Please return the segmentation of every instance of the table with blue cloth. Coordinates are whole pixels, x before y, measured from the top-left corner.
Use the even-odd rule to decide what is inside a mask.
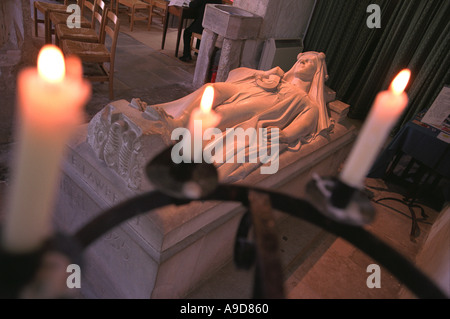
[[[440,133],[449,134],[449,133],[437,128],[421,122],[422,115],[418,115],[415,119],[404,125],[385,149],[381,153],[373,165],[368,177],[375,178],[384,178],[390,164],[396,156],[403,154],[408,155],[426,167],[442,177],[450,178],[450,144],[438,138]]]

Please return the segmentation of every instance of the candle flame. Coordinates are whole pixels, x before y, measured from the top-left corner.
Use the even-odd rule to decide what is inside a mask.
[[[207,86],[202,96],[200,107],[203,113],[209,113],[212,107],[214,96],[214,90],[212,86]]]
[[[403,92],[407,85],[410,78],[411,73],[409,69],[404,69],[396,76],[392,82],[390,87],[394,94],[400,95]]]
[[[39,51],[38,62],[38,73],[40,77],[47,81],[51,83],[55,83],[60,82],[64,79],[65,73],[65,63],[63,55],[61,51],[57,46],[53,45],[46,45]]]

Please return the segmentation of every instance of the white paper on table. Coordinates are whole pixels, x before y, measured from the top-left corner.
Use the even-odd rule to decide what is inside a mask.
[[[446,133],[442,132],[440,133],[439,133],[437,137],[438,139],[443,141],[447,143],[450,143],[450,135]]]
[[[191,0],[170,0],[169,5],[170,6],[188,6]]]
[[[422,119],[421,122],[440,128],[444,124],[445,120],[449,117],[450,113],[450,87],[444,86],[432,105],[426,113]]]

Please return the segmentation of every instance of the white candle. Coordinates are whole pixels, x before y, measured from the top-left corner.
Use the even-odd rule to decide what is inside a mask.
[[[213,111],[212,107],[214,99],[214,90],[212,86],[207,86],[202,96],[200,107],[193,110],[190,117],[188,128],[191,135],[191,154],[186,154],[183,156],[184,162],[188,162],[190,163],[193,158],[195,163],[202,163],[203,145],[203,134],[206,129],[216,127],[219,123],[221,119],[220,115]]]
[[[403,112],[408,102],[408,98],[404,90],[410,78],[410,70],[402,70],[396,77],[388,90],[380,92],[376,97],[367,119],[363,125],[354,146],[347,159],[343,169],[340,174],[340,180],[349,186],[362,189],[365,177],[366,177],[391,130]]]
[[[31,251],[39,247],[51,234],[52,214],[60,170],[60,163],[62,159],[66,142],[75,127],[80,124],[83,118],[83,108],[89,97],[91,90],[89,82],[83,81],[81,61],[77,58],[71,56],[64,61],[62,53],[55,45],[45,45],[38,55],[38,68],[27,68],[18,73],[17,92],[18,111],[16,134],[16,146],[14,153],[11,184],[6,204],[2,243],[5,249],[12,252],[24,252]]]

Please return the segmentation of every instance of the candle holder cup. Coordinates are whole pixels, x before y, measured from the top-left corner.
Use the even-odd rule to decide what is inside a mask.
[[[213,164],[203,163],[186,163],[182,162],[178,164],[174,163],[172,159],[172,147],[167,148],[149,162],[145,168],[147,177],[153,185],[161,191],[176,198],[193,199],[197,199],[205,196],[214,191],[218,184],[218,177],[217,170]]]
[[[321,177],[314,173],[312,180],[307,184],[306,188],[307,194],[310,198],[311,203],[315,206],[320,213],[334,220],[345,224],[359,226],[370,224],[373,220],[375,216],[375,211],[367,195],[361,190],[351,187],[334,177]]]

